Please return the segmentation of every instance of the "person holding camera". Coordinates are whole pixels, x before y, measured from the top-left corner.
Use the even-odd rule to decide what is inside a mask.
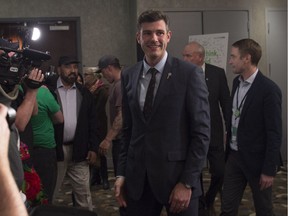
[[[0,39],[0,103],[8,108],[6,119],[9,126],[10,132],[9,147],[8,154],[10,169],[18,188],[19,197],[21,193],[23,202],[26,201],[26,196],[21,192],[24,181],[24,168],[21,160],[19,151],[20,149],[19,143],[23,137],[21,138],[22,133],[21,132],[19,138],[19,132],[29,131],[26,128],[32,114],[38,113],[37,107],[35,105],[37,90],[41,85],[44,78],[41,70],[37,69],[35,63],[37,58],[39,62],[38,66],[40,66],[43,57],[51,58],[48,54],[33,50],[18,50],[18,47],[15,47],[15,43],[11,43],[4,39]],[[19,94],[19,86],[22,81],[27,88],[26,94],[21,99],[21,94]],[[26,133],[28,139],[32,137],[32,133]],[[5,127],[1,123],[0,128]],[[18,110],[17,115],[15,110]]]
[[[60,106],[48,88],[44,86],[42,86],[38,89],[36,97],[38,109],[37,115],[33,115],[30,120],[32,126],[33,132],[33,156],[32,158],[33,164],[42,181],[44,191],[47,195],[49,203],[52,203],[52,200],[57,178],[57,169],[56,148],[56,144],[53,124],[62,124],[64,120],[63,114],[60,109]]]

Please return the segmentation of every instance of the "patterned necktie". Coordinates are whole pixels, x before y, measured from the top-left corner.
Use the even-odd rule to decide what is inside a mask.
[[[147,73],[151,73],[152,76],[151,77],[147,91],[144,104],[143,111],[144,116],[146,120],[148,120],[152,112],[153,105],[154,93],[155,86],[156,80],[156,73],[158,72],[157,69],[153,68],[150,68]]]

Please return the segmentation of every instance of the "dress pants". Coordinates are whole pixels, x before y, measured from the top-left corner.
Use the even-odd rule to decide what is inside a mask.
[[[190,200],[190,202],[189,206],[185,211],[178,213],[173,213],[169,212],[169,208],[170,206],[168,202],[164,204],[157,201],[152,191],[149,183],[147,177],[146,180],[142,196],[139,200],[134,200],[128,196],[130,195],[128,193],[127,196],[127,215],[130,216],[160,216],[163,207],[165,207],[168,216],[198,216],[198,211],[199,197],[194,198]]]
[[[56,183],[57,177],[57,167],[56,150],[55,148],[49,149],[51,148],[38,148],[38,147],[33,149],[33,156],[32,158],[34,167],[40,178],[43,186],[44,191],[47,195],[48,199],[48,201],[50,204],[52,203],[53,195]]]
[[[101,155],[100,153],[100,167],[91,166],[91,184],[99,183],[100,184],[102,179],[102,184],[103,182],[104,181],[108,181],[108,174],[107,161],[107,157],[105,155]]]
[[[90,172],[89,165],[87,161],[79,162],[73,162],[72,159],[73,145],[63,145],[64,157],[64,161],[58,162],[57,164],[58,172],[57,181],[54,194],[54,203],[60,188],[63,182],[65,175],[68,177],[72,186],[72,191],[74,195],[75,201],[75,206],[80,207],[87,208],[92,211],[93,209],[92,205],[92,201],[90,189]]]
[[[113,162],[114,172],[115,178],[117,174],[117,171],[119,155],[120,154],[122,145],[121,144],[121,140],[119,139],[115,139],[117,140],[112,140],[112,158]],[[122,207],[120,207],[119,212],[120,216],[127,216],[126,208]]]
[[[253,197],[254,205],[256,212],[256,216],[271,216],[275,214],[273,214],[272,193],[272,187],[268,188],[264,190],[260,190],[259,180],[260,176],[256,177],[249,173],[238,152],[232,150],[229,155],[226,163],[224,181],[223,186],[222,197],[221,216],[233,216],[237,215],[239,206],[245,189],[248,182],[251,189]]]
[[[114,175],[116,176],[117,174],[117,170],[119,155],[121,151],[121,140],[119,139],[115,140],[112,140],[112,156],[114,171]]]
[[[211,179],[209,187],[205,195],[205,201],[206,205],[208,208],[212,206],[213,206],[217,193],[219,192],[221,196],[222,190],[222,186],[224,177],[225,163],[225,157],[224,146],[210,146],[209,149],[207,156],[209,163],[209,171],[211,174]]]

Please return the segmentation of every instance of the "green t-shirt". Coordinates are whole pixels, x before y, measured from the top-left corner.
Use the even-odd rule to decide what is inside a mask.
[[[38,114],[36,115],[31,117],[31,122],[33,130],[33,146],[36,147],[53,148],[57,145],[56,144],[54,136],[54,130],[53,123],[51,117],[53,115],[59,111],[60,110],[60,106],[59,105],[50,91],[45,87],[40,87],[37,92]]]

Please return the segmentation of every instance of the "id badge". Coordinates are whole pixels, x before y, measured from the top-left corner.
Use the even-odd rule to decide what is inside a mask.
[[[232,134],[231,139],[234,143],[236,141],[237,133],[237,127],[233,126],[232,129]]]
[[[235,109],[234,112],[235,119],[239,118],[240,116],[240,110],[239,109]]]

